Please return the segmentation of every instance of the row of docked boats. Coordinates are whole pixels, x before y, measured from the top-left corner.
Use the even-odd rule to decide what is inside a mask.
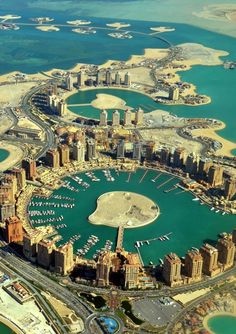
[[[75,198],[70,197],[66,196],[58,195],[51,195],[50,198],[55,199],[67,201],[75,201]]]
[[[51,216],[55,215],[55,210],[45,210],[41,211],[37,210],[31,210],[33,211],[29,211],[29,216],[33,217],[36,216]]]
[[[218,208],[212,207],[211,206],[210,211],[214,211],[216,213],[221,213],[221,215],[229,214],[228,212]],[[195,202],[199,201],[200,203],[200,205],[204,205],[204,201],[203,203],[200,199],[201,198],[195,197],[191,200],[193,201],[197,201]]]
[[[80,185],[84,188],[86,189],[90,187],[90,184],[89,184],[83,180],[83,179],[78,176],[76,176],[73,175],[69,177],[76,182],[76,183]]]
[[[100,180],[101,179],[97,178],[93,172],[86,172],[85,175],[89,178],[90,178],[92,182],[99,182]]]
[[[63,228],[67,228],[67,225],[65,224],[58,224],[60,225],[56,225],[55,228],[56,229],[58,230]]]
[[[80,234],[76,234],[72,236],[69,240],[70,243],[74,243],[74,242],[79,240],[81,237],[81,235]]]
[[[51,218],[43,219],[30,220],[30,223],[33,224],[41,224],[39,225],[50,223],[59,222],[63,220],[64,218],[64,216],[62,215],[58,216],[60,217],[55,217]]]
[[[103,248],[96,250],[95,254],[93,255],[93,259],[96,260],[97,260],[100,255],[105,251],[110,251],[112,248],[113,242],[109,240],[106,240],[105,245]]]
[[[115,180],[115,178],[111,175],[111,171],[109,170],[102,170],[103,173],[105,177],[108,182],[114,182]]]
[[[74,203],[63,203],[47,202],[37,202],[31,201],[29,204],[29,206],[36,207],[42,207],[44,206],[58,208],[68,208],[72,209],[75,205]]]
[[[99,238],[98,237],[94,235],[90,235],[90,236],[85,244],[82,248],[77,250],[76,254],[80,256],[82,256],[88,253],[91,248],[95,245],[96,245],[97,242],[99,242]]]
[[[61,186],[64,188],[69,190],[73,192],[77,192],[78,194],[79,191],[80,190],[74,187],[70,184],[70,181],[65,181],[63,185]]]

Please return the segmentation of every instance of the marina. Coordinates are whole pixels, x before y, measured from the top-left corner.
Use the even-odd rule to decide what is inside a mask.
[[[56,213],[50,217],[44,216],[30,216],[31,223],[36,226],[53,224],[57,225],[66,224],[56,231],[63,236],[63,242],[68,241],[77,234],[82,235],[79,239],[74,241],[74,251],[79,250],[79,255],[92,259],[97,250],[106,249],[106,240],[110,240],[111,249],[115,250],[117,239],[117,228],[100,225],[95,225],[88,222],[88,217],[95,211],[97,198],[106,192],[117,191],[125,191],[139,193],[150,198],[159,206],[161,213],[153,223],[139,228],[125,228],[124,237],[122,243],[124,248],[129,251],[136,251],[136,241],[140,242],[140,249],[142,260],[147,265],[151,260],[155,265],[159,258],[163,259],[166,253],[175,252],[180,256],[184,256],[187,250],[193,247],[199,248],[206,239],[217,240],[219,232],[230,231],[235,227],[234,216],[221,213],[216,213],[206,205],[201,205],[201,200],[193,200],[195,197],[175,183],[177,178],[156,170],[152,170],[138,169],[135,173],[127,172],[118,172],[114,169],[106,169],[78,174],[76,179],[66,178],[65,182],[71,181],[71,185],[77,189],[83,189],[80,183],[88,181],[89,186],[85,191],[74,192],[72,198],[70,189],[63,187],[53,192],[50,198],[33,197],[29,205],[29,212],[52,210]],[[86,243],[92,234],[100,240],[96,242],[96,247]],[[158,190],[155,182],[158,178],[162,180]],[[54,217],[64,219],[57,222],[52,221]],[[93,182],[91,177],[98,178],[100,182]],[[109,181],[112,176],[115,180],[113,182]],[[74,199],[69,202],[69,197]],[[138,182],[143,178],[142,183]],[[204,224],[207,219],[208,224]]]

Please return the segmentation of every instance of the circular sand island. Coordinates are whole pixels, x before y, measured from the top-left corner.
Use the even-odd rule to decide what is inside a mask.
[[[102,195],[97,199],[97,207],[95,211],[88,218],[89,222],[96,225],[104,225],[112,227],[118,227],[122,225],[126,228],[135,228],[144,226],[151,223],[158,217],[160,212],[159,208],[156,203],[151,200],[145,196],[136,193],[119,191],[109,192]]]
[[[103,109],[125,109],[126,103],[125,101],[118,97],[112,95],[106,94],[97,94],[96,97],[96,99],[91,102],[91,104],[94,108]]]

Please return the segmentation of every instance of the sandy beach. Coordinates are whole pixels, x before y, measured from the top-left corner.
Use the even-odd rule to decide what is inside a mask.
[[[9,155],[4,161],[0,162],[0,171],[4,171],[11,167],[15,165],[20,161],[22,160],[23,156],[23,151],[17,146],[15,146],[5,141],[0,141],[0,145],[1,149],[5,149],[5,150],[9,151],[10,154]]]
[[[0,322],[7,326],[8,327],[17,334],[24,334],[24,332],[10,320],[8,320],[5,316],[1,315],[0,316]]]
[[[210,138],[219,142],[222,144],[222,148],[218,150],[217,150],[215,154],[218,156],[224,156],[222,155],[233,157],[234,155],[230,152],[235,149],[236,149],[236,143],[229,141],[220,136],[217,132],[218,131],[223,129],[224,127],[225,129],[225,125],[226,124],[222,123],[222,126],[216,129],[206,128],[208,129],[200,129],[192,130],[192,132],[193,136],[197,136],[195,137],[201,136]]]
[[[215,334],[212,330],[211,332],[210,326],[209,328],[208,323],[210,319],[215,317],[216,316],[235,316],[236,318],[236,314],[235,307],[234,305],[234,313],[226,312],[219,312],[221,311],[217,312],[217,311],[210,314],[206,316],[203,320],[203,325],[205,329],[209,331],[209,333]]]

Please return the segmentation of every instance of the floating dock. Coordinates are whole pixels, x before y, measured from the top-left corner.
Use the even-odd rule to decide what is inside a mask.
[[[169,236],[173,233],[171,232],[168,233],[154,238],[153,238],[142,240],[140,240],[136,241],[135,245],[137,248],[144,243],[148,244],[148,246],[150,242],[158,240],[163,241],[161,240],[165,241],[163,240],[169,240]]]

